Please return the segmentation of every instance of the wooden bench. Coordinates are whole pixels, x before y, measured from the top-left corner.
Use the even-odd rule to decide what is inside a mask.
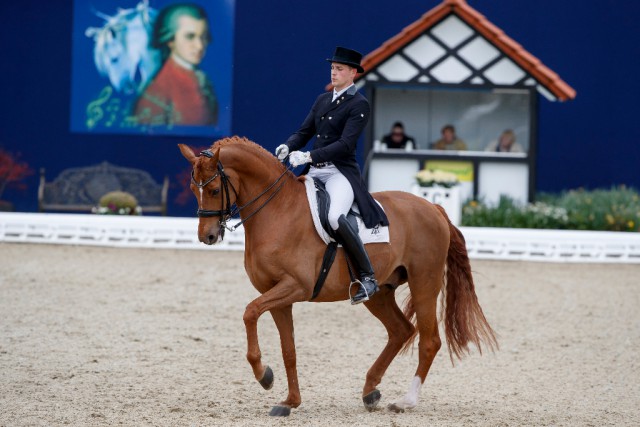
[[[156,183],[148,172],[138,169],[115,166],[105,161],[97,165],[85,167],[70,168],[63,171],[51,182],[46,182],[44,167],[40,172],[40,182],[38,190],[38,201],[39,211],[90,212],[92,208],[97,207],[101,197],[110,191],[124,191],[133,195],[137,200],[143,214],[150,213],[159,213],[166,216],[167,210],[168,177],[165,176],[163,184]]]

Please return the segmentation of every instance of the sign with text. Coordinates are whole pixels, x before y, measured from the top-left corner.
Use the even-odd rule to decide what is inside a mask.
[[[425,162],[424,169],[431,170],[440,170],[455,174],[460,182],[473,182],[473,163],[466,161],[438,160],[429,160]]]

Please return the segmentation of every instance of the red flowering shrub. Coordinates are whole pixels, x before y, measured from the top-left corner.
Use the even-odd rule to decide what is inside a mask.
[[[19,161],[19,154],[15,156],[9,152],[2,149],[0,149],[0,196],[2,195],[5,189],[9,186],[19,189],[26,189],[26,184],[22,180],[33,173],[33,171],[26,162]]]

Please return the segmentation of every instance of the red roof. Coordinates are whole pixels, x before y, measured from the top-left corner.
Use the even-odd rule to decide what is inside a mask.
[[[534,78],[558,99],[564,101],[575,98],[577,92],[566,83],[555,73],[547,67],[537,58],[529,53],[519,44],[509,37],[500,29],[487,20],[484,16],[468,5],[465,0],[445,0],[440,4],[427,12],[419,19],[405,28],[398,34],[385,42],[381,46],[364,57],[362,63],[365,73],[358,76],[356,80],[360,79],[384,61],[437,23],[446,16],[452,13],[458,17],[484,37]]]

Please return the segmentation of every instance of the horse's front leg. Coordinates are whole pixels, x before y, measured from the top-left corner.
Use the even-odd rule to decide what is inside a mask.
[[[261,358],[261,353],[258,340],[257,323],[260,316],[266,311],[271,311],[273,317],[280,334],[283,357],[288,379],[289,391],[288,398],[274,407],[269,415],[282,416],[288,416],[291,408],[299,407],[301,400],[297,375],[295,345],[293,335],[292,304],[301,301],[308,299],[303,289],[291,281],[281,281],[274,287],[250,303],[247,307],[243,318],[246,328],[248,348],[247,353],[247,358],[252,368],[255,377],[265,389],[270,389],[273,384],[273,373],[270,367],[263,365]]]
[[[273,416],[288,416],[290,412],[290,408],[297,408],[301,403],[301,399],[298,380],[296,360],[296,352],[292,311],[292,305],[279,309],[273,309],[270,311],[279,332],[280,337],[282,354],[288,382],[288,394],[287,399],[283,401],[278,405],[273,407],[270,413]]]

